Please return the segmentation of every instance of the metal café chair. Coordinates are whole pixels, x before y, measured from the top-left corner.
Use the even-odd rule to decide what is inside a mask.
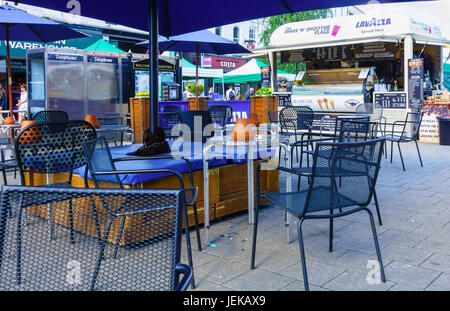
[[[38,112],[34,115],[33,115],[32,119],[37,121],[38,123],[59,122],[64,122],[69,120],[69,116],[68,115],[65,111],[59,110],[44,110]]]
[[[304,136],[308,134],[308,138],[311,138],[312,129],[314,117],[314,111],[310,107],[304,106],[287,106],[282,109],[279,114],[279,123],[281,130],[280,136],[286,136],[289,141],[291,136],[294,136],[295,142],[304,140]],[[298,148],[297,146],[292,148],[296,150],[297,157],[297,161],[299,157]],[[305,147],[309,148],[308,143]]]
[[[5,151],[10,150],[13,154],[14,152],[14,145],[10,143],[12,142],[10,138],[0,138],[0,170],[2,173],[3,181],[3,185],[7,185],[7,177],[6,175],[7,171],[14,170],[14,180],[16,177],[16,175],[18,167],[17,160],[14,158],[6,159],[5,155]]]
[[[119,175],[124,174],[159,174],[163,173],[177,177],[180,189],[185,189],[183,178],[178,171],[171,169],[150,169],[118,170],[116,167],[116,163],[128,161],[136,162],[137,161],[149,160],[174,159],[170,156],[135,157],[119,158],[113,159],[107,141],[105,137],[98,138],[84,142],[83,147],[88,169],[91,177],[94,184],[95,188],[100,189],[99,181],[111,181],[117,183],[121,189],[125,188]],[[201,252],[201,243],[198,219],[198,213],[196,201],[198,190],[194,185],[191,162],[183,157],[181,160],[186,162],[189,172],[189,176],[190,188],[186,189],[184,197],[186,206],[193,206],[194,218],[196,228],[198,248]],[[187,208],[183,210],[185,217],[186,239],[189,264],[193,270],[192,253],[190,238],[189,222]],[[114,257],[116,257],[124,228],[126,217],[123,217],[117,240],[116,246],[114,252]],[[89,189],[88,179],[88,175],[85,173],[85,186]],[[195,289],[195,284],[194,277],[192,277],[192,284]]]
[[[392,164],[393,154],[393,146],[394,142],[397,143],[402,165],[404,171],[406,171],[402,154],[400,145],[403,143],[413,142],[414,140],[416,147],[421,167],[423,167],[423,164],[419,148],[417,141],[419,139],[420,129],[421,124],[423,115],[422,112],[408,112],[406,116],[405,120],[396,121],[393,123],[387,123],[387,125],[392,126],[391,132],[386,132],[385,136],[386,140],[391,142],[391,154],[390,161]],[[410,127],[410,134],[407,133],[408,129],[408,124]],[[386,155],[387,158],[387,152]]]
[[[96,132],[94,127],[90,123],[83,121],[68,121],[63,122],[35,123],[23,129],[18,135],[15,141],[15,152],[20,174],[21,185],[25,187],[26,183],[25,174],[46,174],[46,187],[59,188],[70,188],[74,169],[85,166],[86,162],[82,148],[83,142],[96,138]],[[54,226],[52,205],[48,205],[47,210],[47,219],[49,223],[50,231],[50,237],[53,237]],[[67,173],[67,179],[65,180],[61,177],[57,178],[58,182],[52,183],[53,176],[48,175],[56,173]],[[73,221],[72,205],[70,203],[69,210],[69,215],[72,225]],[[72,239],[74,234],[73,226],[70,225]]]
[[[172,135],[172,129],[175,125],[179,123],[178,112],[181,112],[182,110],[181,106],[177,105],[167,105],[163,107],[162,112],[159,113],[159,124],[162,129],[163,127],[164,133],[165,131],[166,138],[172,139],[177,137],[176,135]]]
[[[346,216],[361,211],[366,211],[369,215],[382,281],[385,282],[385,275],[374,221],[372,213],[367,207],[371,201],[378,175],[383,147],[383,139],[377,139],[359,142],[331,143],[320,143],[316,144],[310,183],[307,190],[287,193],[277,192],[260,193],[259,184],[261,164],[258,166],[256,179],[257,191],[255,208],[255,217],[252,248],[251,269],[255,269],[255,257],[257,236],[259,205],[260,197],[265,197],[285,211],[298,219],[297,226],[300,252],[305,290],[309,290],[306,262],[303,240],[302,225],[306,219],[329,219],[329,251],[333,251],[333,222],[335,218]],[[278,170],[297,175],[297,170],[278,166]],[[319,153],[330,153],[330,158],[319,157]]]
[[[72,188],[68,189],[41,187],[3,186],[1,196],[0,219],[0,291],[87,291],[91,290],[114,291],[150,291],[186,290],[192,280],[192,269],[180,262],[181,238],[181,218],[184,208],[184,190],[156,190],[92,189]],[[122,249],[120,260],[111,260],[110,249],[115,243],[113,234],[120,217],[127,217],[129,226],[127,246]],[[46,222],[36,212],[36,206],[41,204],[52,204],[60,208],[54,219],[58,222],[58,236],[54,241],[47,238]],[[70,223],[63,211],[72,201],[77,203],[74,222],[77,229],[77,243],[71,243]],[[93,228],[95,221],[92,211],[96,211],[104,216],[100,224],[102,233],[100,242]],[[8,213],[12,208],[15,212],[7,217]],[[19,197],[22,204],[16,204]],[[17,244],[22,246],[17,251]]]
[[[184,125],[188,128],[190,132],[190,136],[186,137],[183,132],[184,140],[194,142],[199,140],[204,143],[208,138],[214,135],[213,129],[214,130],[213,122],[210,111],[198,110],[193,110],[191,111],[183,111],[178,113],[179,123]]]
[[[222,126],[223,127],[227,124],[231,123],[233,119],[233,110],[231,106],[227,105],[212,105],[208,106],[207,111],[209,111],[211,115],[212,121]]]
[[[339,125],[339,131],[337,137],[321,139],[314,139],[310,142],[316,143],[337,142],[341,143],[362,142],[378,138],[377,126],[377,122],[346,120],[342,120]],[[298,192],[300,189],[300,184],[301,176],[307,177],[310,181],[312,173],[312,167],[302,167],[300,163],[298,168],[294,167],[291,161],[291,168],[297,172],[298,178]],[[309,153],[313,156],[329,159],[332,157],[332,150],[322,150],[318,152],[304,151]],[[373,190],[373,197],[379,223],[382,226],[382,221],[381,214],[375,188]],[[340,181],[339,185],[343,184],[340,177]],[[385,141],[383,137],[383,142],[385,146]],[[305,141],[300,144],[303,145]],[[291,158],[292,156],[292,149],[291,151]]]
[[[103,117],[99,117],[97,118],[100,125],[100,126],[104,125],[109,126],[121,126],[123,122],[123,119],[121,113],[111,112],[105,112]],[[107,137],[108,141],[114,142],[115,146],[117,146],[117,141],[120,141],[120,145],[123,145],[123,133],[122,131],[118,132],[119,131],[106,131],[102,133],[103,134],[101,135]]]

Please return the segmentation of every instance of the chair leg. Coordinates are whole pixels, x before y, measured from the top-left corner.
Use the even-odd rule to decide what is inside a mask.
[[[417,141],[418,140],[415,140],[416,148],[418,152],[419,159],[420,161],[421,167],[423,167],[423,164],[421,156],[419,149],[419,147]]]
[[[72,200],[70,200],[69,205],[69,214],[70,232],[70,240],[73,245],[75,243],[74,234],[74,224],[73,215]]]
[[[400,142],[396,143],[398,144],[398,148],[402,164],[403,170],[403,171],[407,171],[405,169],[405,167],[402,155],[400,144]]]
[[[378,202],[375,187],[373,193],[374,197],[374,201],[377,213],[379,224],[380,225],[382,225],[381,215],[379,207],[379,203]]]
[[[22,210],[22,203],[21,201],[21,206],[19,207],[18,218],[17,229],[16,233],[17,243],[17,251],[16,280],[19,285],[21,284],[22,266],[21,256],[22,252],[22,238],[21,240],[22,234],[22,230],[21,223],[23,211]]]
[[[185,233],[187,248],[188,260],[190,268],[191,267],[193,275],[192,277],[192,281],[191,285],[193,289],[195,289],[194,270],[194,268],[192,256],[192,251],[190,237],[189,223],[187,210],[187,206],[185,205],[184,209],[185,229]]]
[[[304,249],[303,238],[301,226],[302,226],[304,219],[299,219],[298,226],[298,231],[299,247],[300,255],[301,259],[303,276],[304,284],[305,291],[309,291],[309,287],[308,280],[306,265],[306,259]]]
[[[123,216],[122,222],[119,231],[118,236],[116,241],[116,245],[114,250],[113,257],[114,259],[117,258],[117,255],[120,243],[122,237],[125,224],[127,216]]]
[[[329,252],[333,252],[333,238],[334,234],[333,217],[330,217],[329,222]],[[330,209],[330,215],[333,215],[333,209]]]
[[[393,141],[391,141],[391,152],[390,163],[392,163],[393,157]]]
[[[200,229],[199,228],[198,215],[197,206],[195,202],[194,203],[193,205],[194,217],[196,229],[197,238],[198,248],[200,252],[202,250],[201,245]]]
[[[3,185],[7,185],[6,170],[3,166],[2,170],[3,182],[4,182]]]
[[[255,269],[255,254],[256,250],[257,232],[258,225],[259,207],[259,195],[257,195],[255,200],[254,215],[253,233],[252,248],[251,263],[250,267],[252,270]]]
[[[108,237],[113,221],[114,217],[111,217],[108,222],[104,237],[101,241],[100,245],[100,249],[95,268],[90,290],[93,291],[95,287],[95,284],[97,279],[101,264],[101,262],[104,256],[104,252],[106,245]]]
[[[364,209],[369,215],[371,225],[373,236],[375,247],[380,268],[381,280],[385,283],[386,281],[383,264],[382,262],[381,253],[380,251],[378,239],[376,231],[375,224],[372,213],[368,208],[364,208]]]

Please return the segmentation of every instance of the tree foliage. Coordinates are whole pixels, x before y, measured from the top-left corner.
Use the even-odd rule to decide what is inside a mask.
[[[332,11],[329,9],[322,10],[316,10],[301,12],[296,12],[296,13],[273,16],[262,19],[258,26],[259,30],[261,31],[260,40],[265,46],[268,46],[270,42],[270,38],[273,32],[279,27],[283,25],[288,23],[309,20],[315,19],[332,17]],[[295,73],[299,70],[305,70],[305,63],[301,63],[299,64],[278,64],[278,69],[291,73]]]

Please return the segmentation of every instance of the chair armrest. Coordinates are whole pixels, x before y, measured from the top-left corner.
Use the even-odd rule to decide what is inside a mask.
[[[183,277],[175,289],[175,291],[186,291],[192,280],[193,274],[192,269],[188,266],[184,264],[178,263],[175,267],[175,272],[178,274],[183,274]]]
[[[190,160],[184,157],[179,158],[175,158],[172,156],[154,156],[144,157],[141,156],[137,157],[126,157],[113,159],[114,163],[122,161],[146,160],[154,160],[167,159],[184,160],[188,166],[190,181],[192,187],[194,186],[193,175],[192,166]]]
[[[302,144],[309,143],[319,142],[328,141],[334,141],[338,138],[333,135],[333,136],[328,138],[310,139],[298,141],[291,144],[291,147],[302,146],[304,145]],[[306,134],[308,134],[307,132]]]

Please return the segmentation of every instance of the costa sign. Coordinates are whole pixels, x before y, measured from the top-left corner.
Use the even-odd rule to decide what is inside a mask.
[[[202,66],[206,68],[230,69],[234,69],[238,68],[246,63],[246,61],[244,60],[237,59],[231,58],[227,58],[210,56],[208,57],[204,57]]]

